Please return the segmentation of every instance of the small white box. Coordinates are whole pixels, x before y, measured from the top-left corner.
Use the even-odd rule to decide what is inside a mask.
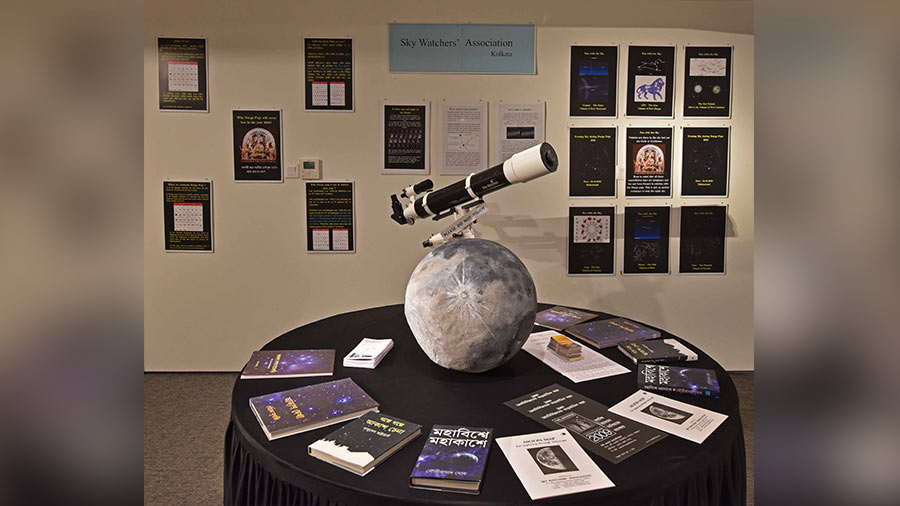
[[[300,168],[301,178],[305,180],[316,180],[321,179],[321,160],[317,159],[305,159],[300,161]]]

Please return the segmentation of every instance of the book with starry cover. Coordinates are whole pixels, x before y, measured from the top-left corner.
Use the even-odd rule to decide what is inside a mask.
[[[339,429],[316,441],[308,446],[308,453],[312,456],[363,477],[380,463],[396,452],[421,434],[421,425],[381,413],[369,412],[343,426]]]
[[[412,471],[410,478],[410,487],[473,494],[479,494],[483,476],[492,440],[493,428],[469,428],[453,425],[434,425]]]
[[[656,339],[650,341],[619,343],[618,348],[636,364],[643,363],[695,361],[699,358],[695,352],[683,344],[674,339]]]
[[[254,397],[249,400],[250,408],[255,415],[268,439],[271,440],[343,422],[360,416],[370,411],[378,411],[379,403],[374,400],[350,378],[342,379]]]
[[[535,324],[555,330],[563,330],[596,317],[596,314],[577,310],[561,306],[556,306],[537,313],[535,319]]]
[[[274,350],[254,351],[241,374],[241,379],[285,378],[315,376],[329,376],[333,374],[335,350],[331,349],[317,349],[315,350]]]
[[[715,371],[710,369],[692,368],[673,366],[649,364],[638,364],[638,389],[651,390],[664,392],[683,393],[694,395],[718,398],[720,394],[720,388]]]
[[[614,347],[623,342],[633,342],[659,338],[661,332],[623,318],[614,318],[604,320],[587,322],[577,325],[566,330],[571,335],[598,349]]]

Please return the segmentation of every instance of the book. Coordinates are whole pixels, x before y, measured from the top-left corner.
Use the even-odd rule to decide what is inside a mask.
[[[583,359],[582,346],[564,335],[552,335],[548,342],[548,349],[552,350],[558,355],[568,360],[576,360]]]
[[[641,363],[675,362],[686,361],[694,361],[698,359],[697,354],[685,345],[674,339],[659,339],[651,341],[619,343],[618,348],[636,364]]]
[[[708,369],[692,368],[640,363],[638,367],[638,388],[646,390],[680,393],[717,398],[721,395],[715,371]]]
[[[597,316],[596,314],[577,310],[561,306],[556,306],[549,309],[537,313],[535,319],[535,324],[556,330],[562,330],[594,318]]]
[[[335,350],[331,349],[316,349],[314,350],[272,350],[254,351],[242,372],[241,379],[285,378],[315,376],[328,376],[333,374]]]
[[[627,419],[617,414],[612,414],[606,406],[558,384],[554,384],[504,403],[508,407],[524,415],[551,429],[566,429],[582,447],[612,463],[616,464],[667,437],[664,432]]]
[[[610,411],[638,422],[664,431],[699,444],[703,442],[729,416],[662,396],[656,393],[639,390],[612,407]]]
[[[469,428],[453,425],[434,425],[410,475],[410,487],[474,494],[479,494],[492,439],[493,428]]]
[[[364,338],[343,360],[343,366],[348,367],[367,368],[374,369],[392,348],[393,344],[392,339],[378,339]]]
[[[379,404],[364,391],[349,377],[339,380],[331,381],[250,398],[249,404],[268,439],[271,440],[350,420],[370,411],[378,411]]]
[[[307,446],[309,455],[361,476],[365,476],[380,463],[409,443],[421,434],[421,425],[381,413],[369,412]]]
[[[659,338],[661,332],[623,318],[615,318],[604,320],[586,322],[565,330],[575,337],[581,339],[586,343],[598,349],[614,347],[623,342],[633,342]]]
[[[612,487],[615,485],[583,450],[566,429],[559,429],[546,432],[498,438],[497,442],[529,496],[533,500]]]

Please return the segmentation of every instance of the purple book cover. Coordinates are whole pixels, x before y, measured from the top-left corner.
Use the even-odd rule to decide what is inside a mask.
[[[241,379],[249,379],[273,377],[288,377],[327,376],[333,374],[335,350],[331,349],[315,349],[313,350],[276,350],[254,351],[250,358],[241,375]]]
[[[605,320],[587,322],[565,330],[572,335],[599,349],[614,347],[623,342],[633,342],[659,338],[661,332],[623,318],[614,318]]]
[[[441,479],[459,481],[481,481],[491,444],[493,428],[468,428],[460,426],[434,425],[431,432],[412,472],[411,479],[420,478]]]
[[[591,313],[577,310],[561,306],[556,306],[549,309],[537,313],[535,320],[535,324],[557,330],[563,330],[567,328],[592,319],[598,315]]]

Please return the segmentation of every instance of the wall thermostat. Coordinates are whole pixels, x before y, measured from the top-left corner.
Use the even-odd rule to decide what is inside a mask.
[[[301,179],[321,179],[321,160],[317,159],[305,159],[300,162]]]

